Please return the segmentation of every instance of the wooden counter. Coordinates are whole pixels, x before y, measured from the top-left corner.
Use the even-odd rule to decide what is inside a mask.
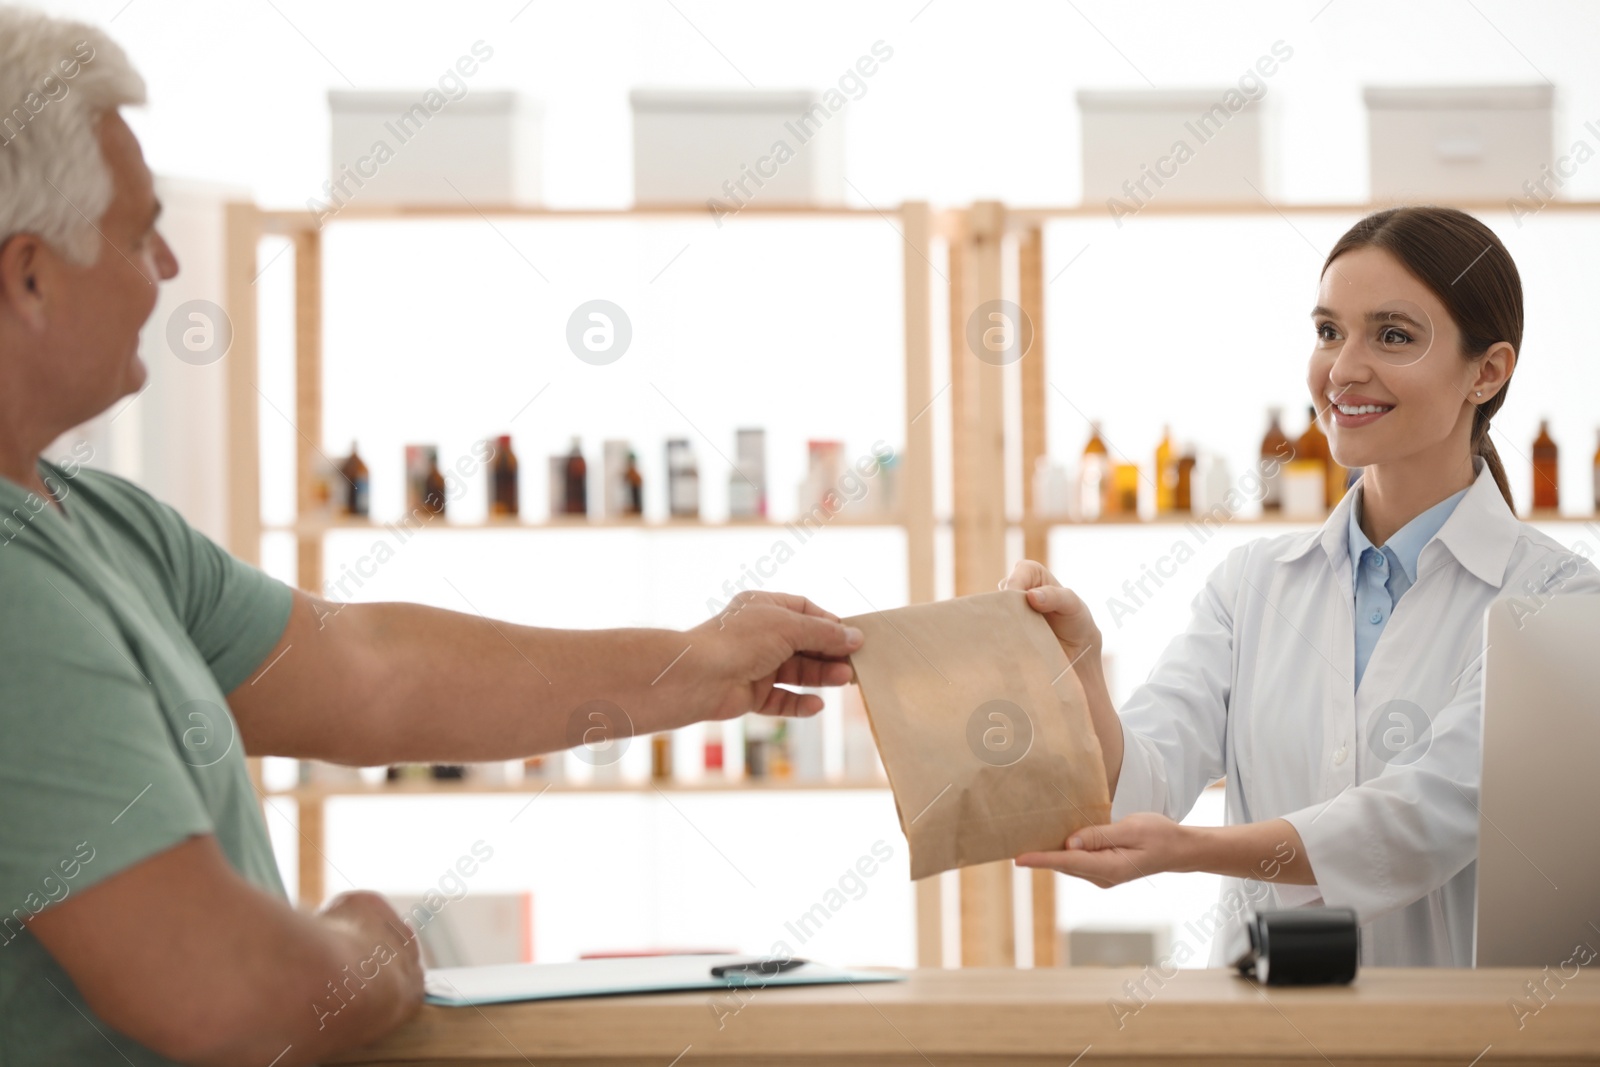
[[[350,1064],[459,1063],[526,1066],[723,1064],[975,1067],[1006,1064],[1055,1065],[1112,1061],[1122,1064],[1358,1064],[1367,1067],[1407,1064],[1500,1067],[1509,1064],[1600,1063],[1600,963],[1565,977],[1553,970],[1368,969],[1350,987],[1263,988],[1227,972],[1096,968],[917,970],[905,983],[775,988],[735,994],[681,993],[448,1009],[431,1006],[381,1044],[326,1062]],[[1542,1001],[1529,993],[1528,981],[1543,984]]]

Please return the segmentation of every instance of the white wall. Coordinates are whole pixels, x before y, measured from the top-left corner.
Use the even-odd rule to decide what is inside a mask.
[[[268,205],[302,205],[327,176],[327,88],[402,88],[428,84],[478,38],[496,49],[474,84],[524,90],[547,106],[545,189],[552,205],[624,205],[632,198],[627,90],[632,87],[825,87],[880,38],[896,52],[846,114],[851,202],[891,203],[914,197],[955,204],[989,196],[1015,203],[1068,203],[1079,196],[1078,123],[1072,96],[1078,88],[1194,87],[1231,83],[1279,38],[1295,55],[1270,82],[1268,100],[1281,114],[1281,196],[1300,201],[1359,200],[1366,194],[1366,149],[1360,90],[1364,84],[1555,82],[1559,89],[1557,144],[1565,147],[1600,110],[1600,77],[1585,48],[1600,28],[1600,10],[1586,3],[1430,0],[1401,4],[1365,0],[1118,4],[959,0],[745,4],[699,0],[617,0],[596,4],[470,0],[449,4],[277,0],[274,5],[176,0],[83,0],[44,5],[110,25],[151,81],[152,106],[134,122],[158,171],[249,184]],[[1600,196],[1600,165],[1572,179],[1572,193]]]

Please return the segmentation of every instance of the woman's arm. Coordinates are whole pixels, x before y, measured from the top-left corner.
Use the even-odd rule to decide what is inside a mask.
[[[1201,872],[1282,884],[1312,885],[1317,883],[1299,832],[1285,818],[1221,827],[1186,826],[1154,813],[1139,813],[1109,825],[1087,828],[1072,835],[1063,851],[1026,853],[1016,859],[1018,866],[1049,868],[1106,887],[1163,872]]]
[[[1123,736],[1121,723],[1109,693],[1102,662],[1102,637],[1089,608],[1075,592],[1062,586],[1042,564],[1026,560],[1018,563],[999,588],[1026,591],[1030,605],[1043,615],[1053,630],[1084,690],[1092,723],[1100,743],[1104,760],[1109,794],[1114,797],[1123,761]]]
[[[1038,562],[1020,562],[1003,587],[1029,590],[1030,603],[1046,617],[1083,686],[1105,760],[1113,819],[1139,811],[1161,812],[1176,820],[1184,817],[1206,786],[1225,774],[1225,738],[1232,683],[1234,633],[1232,611],[1247,558],[1247,547],[1240,547],[1212,572],[1200,594],[1193,599],[1191,624],[1168,644],[1146,682],[1135,691],[1120,712],[1112,705],[1100,656],[1101,634],[1083,600],[1065,588]]]

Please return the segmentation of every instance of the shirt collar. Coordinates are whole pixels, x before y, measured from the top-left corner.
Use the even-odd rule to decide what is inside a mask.
[[[1355,499],[1348,515],[1348,532],[1349,558],[1358,574],[1361,558],[1367,549],[1382,552],[1403,568],[1407,579],[1412,583],[1416,582],[1419,557],[1423,549],[1436,535],[1468,491],[1464,489],[1439,502],[1413,518],[1389,538],[1381,550],[1376,548],[1361,528],[1359,520],[1362,509],[1361,488],[1350,490]]]
[[[1524,527],[1512,511],[1487,465],[1480,457],[1473,457],[1477,476],[1455,509],[1444,522],[1434,539],[1445,547],[1466,570],[1495,588],[1502,587],[1511,555]]]
[[[1473,460],[1476,476],[1472,485],[1467,489],[1433,537],[1470,573],[1498,589],[1503,583],[1505,571],[1522,525],[1511,511],[1484,459],[1474,456]],[[1276,558],[1278,562],[1290,562],[1306,555],[1313,548],[1321,544],[1331,564],[1342,573],[1349,558],[1351,512],[1361,482],[1345,494],[1319,530],[1294,537]]]

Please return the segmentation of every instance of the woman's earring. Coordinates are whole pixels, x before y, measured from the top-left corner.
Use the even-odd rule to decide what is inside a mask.
[[[1483,395],[1482,391],[1477,391],[1475,396],[1482,397]]]

